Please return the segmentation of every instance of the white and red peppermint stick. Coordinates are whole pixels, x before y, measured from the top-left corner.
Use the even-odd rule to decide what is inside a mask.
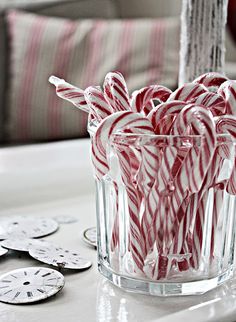
[[[86,88],[84,92],[84,96],[87,103],[90,109],[99,121],[100,121],[112,113],[112,111],[104,96],[103,92],[100,87],[101,86],[91,86],[87,88]]]
[[[236,81],[228,80],[221,85],[218,90],[218,93],[224,98],[226,106],[226,113],[228,114],[235,115],[236,117]]]
[[[211,111],[214,116],[217,116],[222,115],[226,113],[226,105],[225,101],[222,96],[216,93],[210,92],[205,92],[197,97],[193,98],[190,103],[194,103],[194,104],[203,106],[207,108]]]
[[[190,246],[190,250],[192,255],[190,259],[191,265],[193,268],[198,269],[200,264],[203,239],[203,232],[205,220],[204,215],[205,217],[205,208],[209,192],[207,191],[209,190],[204,190],[204,192],[202,196],[200,198],[198,193],[196,194],[197,210],[195,216],[194,222],[195,222],[193,234],[192,239],[193,240],[189,241]]]
[[[229,147],[228,144],[232,145],[232,142],[230,142],[229,138],[223,137],[217,137],[217,146],[213,157],[202,186],[200,192],[196,194],[194,200],[196,203],[195,212],[189,209],[190,207],[186,210],[197,215],[191,216],[193,219],[189,228],[187,240],[189,245],[189,249],[192,254],[191,264],[196,270],[199,266],[200,254],[202,250],[202,236],[203,232],[199,228],[199,223],[203,223],[201,224],[204,225],[204,214],[207,200],[208,192],[209,188],[213,187],[216,191],[214,194],[215,196],[217,193],[217,197],[214,201],[212,224],[212,236],[211,251],[210,253],[211,257],[211,261],[214,257],[214,244],[215,236],[217,228],[219,215],[221,210],[223,194],[222,196],[221,194],[224,188],[225,184],[222,182],[219,182],[218,177],[221,171],[224,160],[227,159],[232,158],[232,147]],[[225,174],[223,178],[221,177],[221,181],[223,180],[224,182],[229,179],[229,171],[224,171]],[[217,190],[221,189],[220,194],[217,191]]]
[[[104,94],[105,98],[109,104],[113,112],[131,110],[130,99],[127,87],[125,80],[123,76],[120,72],[114,71],[116,72],[109,72],[106,76],[104,82],[103,89],[104,87]]]
[[[236,116],[226,115],[225,116],[219,117],[219,118],[216,123],[216,131],[219,133],[226,133],[230,134],[234,142],[236,139]],[[236,195],[236,157],[234,154],[233,166],[233,170],[231,174],[230,178],[226,186],[226,188],[227,192],[231,194]],[[233,151],[234,153],[235,155],[235,151]]]
[[[137,173],[141,163],[140,158],[139,151],[136,150],[138,149],[132,149],[131,145],[130,146],[125,148],[128,152],[128,156],[127,160],[129,160],[129,164],[130,170],[129,176],[132,183],[136,188],[137,185],[137,181],[136,176],[137,178]],[[114,186],[116,191],[116,214],[115,219],[113,225],[112,232],[111,249],[113,252],[118,244],[119,246],[119,218],[118,213],[119,209],[118,194],[118,186],[116,182],[114,182]],[[122,150],[121,152],[120,150],[120,158],[123,158],[126,152]],[[128,129],[121,132],[124,133],[133,133]],[[122,166],[122,163],[120,159],[121,164]],[[124,138],[123,135],[122,138]]]
[[[163,150],[161,163],[159,160],[159,167],[154,171],[158,174],[157,177],[157,181],[151,195],[150,194],[149,198],[153,198],[152,194],[155,193],[157,198],[160,192],[161,191],[167,188],[168,180],[170,180],[171,174],[170,172],[176,160],[176,149],[172,147],[168,147]],[[154,128],[162,124],[164,118],[172,116],[173,117],[179,114],[181,109],[187,104],[179,101],[172,101],[174,102],[164,103],[160,105],[154,110],[149,113],[148,117],[153,124]],[[165,215],[166,210],[162,207],[162,211],[159,211],[156,221],[156,225],[155,229],[159,232],[162,228],[161,227],[165,221],[163,221]],[[152,230],[154,229],[153,222],[146,221],[145,216],[143,223],[147,226],[146,229],[151,231],[150,225],[152,225]],[[166,135],[168,133],[160,131],[160,134]],[[172,222],[172,218],[168,218],[169,224]],[[149,239],[149,248],[153,247],[150,243],[150,237]],[[157,152],[160,156],[160,148]],[[154,235],[153,230],[150,236]],[[166,240],[167,240],[167,236],[164,236]],[[155,191],[157,188],[159,192]],[[168,227],[170,231],[170,224]]]
[[[184,161],[180,172],[175,183],[175,187],[176,189],[173,196],[173,205],[176,215],[180,205],[179,202],[183,201],[187,194],[197,193],[201,187],[214,154],[216,146],[216,135],[214,121],[211,113],[202,107],[191,105],[187,105],[181,112],[174,125],[174,134],[183,135],[187,130],[190,125],[192,129],[192,134],[196,135],[200,135],[204,137],[204,142],[200,149],[191,148]],[[194,219],[190,213],[191,218],[188,218],[185,214],[182,219],[178,217],[178,221],[182,220],[176,232],[176,236],[170,249],[170,252],[179,254],[189,229],[189,226]],[[204,227],[198,227],[200,230]]]
[[[157,208],[153,222],[149,229],[150,233],[155,232],[155,239],[158,251],[158,260],[157,265],[155,265],[152,273],[154,279],[159,279],[164,277],[165,275],[168,260],[166,256],[170,242],[173,237],[172,232],[174,219],[172,216],[171,210],[169,206],[169,199],[172,192],[172,188],[171,184],[172,180],[172,168],[174,164],[176,158],[177,152],[177,148],[170,146],[166,146],[163,150],[162,158],[157,175],[157,178],[154,186],[149,196],[151,198],[157,199]],[[149,246],[151,249],[152,245]]]
[[[154,108],[154,104],[153,100],[158,100],[161,102],[166,102],[172,92],[171,90],[163,86],[159,85],[151,85],[138,90],[137,90],[132,93],[131,100],[131,107],[133,111],[137,112],[142,113],[146,115]]]
[[[187,103],[180,101],[173,101],[169,102],[163,103],[159,105],[148,114],[148,118],[151,122],[153,126],[154,130],[156,134],[165,135],[171,134],[170,133],[170,131],[175,118],[180,112],[184,106],[186,106]]]
[[[70,102],[79,109],[88,113],[90,112],[90,110],[85,99],[83,90],[68,83],[61,79],[54,76],[49,77],[49,82],[54,85],[55,85],[56,89],[56,93],[59,97],[64,99]]]
[[[210,73],[206,73],[196,78],[193,82],[194,83],[201,84],[207,87],[208,88],[214,87],[218,87],[223,83],[229,79],[225,76],[219,73],[213,72],[208,72]]]
[[[194,193],[199,191],[202,184],[215,151],[217,140],[216,142],[216,137],[215,126],[213,116],[211,112],[203,108],[203,107],[191,104],[183,108],[176,121],[173,128],[173,135],[183,135],[188,132],[189,125],[191,127],[191,131],[193,135],[200,135],[204,137],[204,144],[200,147],[197,160],[192,159],[195,154],[194,149],[191,148],[185,160],[182,168],[180,174],[180,183],[183,188],[187,188],[190,193]],[[192,171],[189,172],[191,165],[187,164],[191,159]]]
[[[221,215],[224,202],[224,185],[222,182],[222,189],[220,189],[217,187],[215,187],[214,192],[213,210],[212,227],[211,245],[211,249],[210,253],[211,257],[211,260],[213,260],[215,256],[214,255],[215,251],[217,246],[215,242],[216,240],[217,233],[217,229],[219,225],[219,219]]]
[[[193,98],[197,97],[208,90],[201,84],[187,83],[185,84],[174,91],[169,97],[167,101],[168,102],[176,100],[180,101],[187,102],[191,101]]]
[[[155,145],[147,143],[146,145],[141,143],[138,150],[130,147],[129,146],[130,167],[129,171],[132,176],[132,180],[135,185],[140,196],[140,200],[143,202],[144,210],[142,220],[146,220],[151,223],[153,217],[156,210],[156,205],[152,203],[148,202],[148,196],[153,185],[155,180],[158,167],[159,167],[160,159],[159,151]],[[148,244],[147,239],[149,238],[148,227],[146,231],[142,224],[142,231],[146,245],[146,249],[148,249]],[[149,134],[153,134],[154,136],[154,131],[143,132],[143,129],[139,130],[136,128],[133,130],[129,130],[130,133]],[[153,242],[156,240],[153,238]]]
[[[136,129],[139,134],[142,130],[146,133],[152,133],[153,131],[151,123],[145,118],[144,118],[139,114],[127,111],[128,112],[118,112],[109,116],[101,122],[92,141],[92,159],[95,169],[95,173],[98,178],[102,178],[109,170],[106,147],[109,140],[112,134],[127,128],[131,129],[134,133]],[[122,157],[122,178],[126,183],[126,187],[128,199],[128,204],[130,219],[130,240],[131,252],[135,265],[136,271],[142,272],[143,263],[145,255],[145,250],[139,219],[139,202],[136,189],[130,180],[127,173],[131,171],[128,165],[125,165],[125,161],[128,162],[128,159]]]

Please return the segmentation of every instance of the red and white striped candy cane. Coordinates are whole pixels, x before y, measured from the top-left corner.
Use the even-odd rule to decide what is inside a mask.
[[[203,106],[207,108],[211,111],[214,116],[217,116],[222,115],[226,113],[226,106],[225,101],[222,96],[216,93],[210,92],[205,92],[197,97],[193,98],[190,103],[194,103],[194,104]]]
[[[170,242],[173,237],[172,232],[174,219],[172,216],[171,210],[169,206],[169,199],[172,192],[172,168],[175,162],[176,157],[177,153],[177,149],[174,147],[168,145],[163,148],[162,155],[162,159],[159,168],[157,172],[157,178],[154,186],[149,196],[149,200],[152,198],[156,200],[156,208],[155,215],[151,224],[149,224],[149,232],[150,238],[155,231],[154,238],[155,236],[156,245],[158,252],[158,260],[156,265],[154,266],[152,274],[153,279],[159,279],[165,277],[166,268],[167,268],[168,259],[166,256]],[[153,241],[152,238],[148,241],[152,243],[149,247],[151,250],[153,246]]]
[[[49,77],[49,82],[56,86],[56,93],[59,97],[64,99],[70,102],[79,109],[88,113],[90,112],[90,110],[85,99],[83,90],[68,83],[61,79],[54,76]]]
[[[194,83],[201,84],[207,87],[208,88],[214,87],[218,87],[223,83],[229,79],[225,76],[219,73],[213,72],[208,72],[210,73],[206,73],[196,78],[193,82]]]
[[[185,84],[174,91],[169,97],[167,101],[168,102],[176,100],[186,102],[188,102],[195,97],[197,97],[208,90],[201,84],[187,83]]]
[[[104,95],[111,108],[114,112],[122,111],[131,110],[129,94],[125,80],[123,76],[120,72],[116,71],[114,72],[110,72],[106,75],[103,87],[104,89]]]
[[[184,161],[180,172],[175,181],[175,190],[173,196],[173,208],[177,214],[180,204],[190,194],[199,192],[214,154],[216,146],[216,137],[215,126],[212,113],[202,107],[191,105],[187,105],[181,112],[174,125],[173,132],[176,135],[182,135],[188,131],[188,127],[191,126],[192,134],[203,136],[204,141],[202,146],[199,148],[192,147],[189,151]],[[193,218],[194,214],[189,214],[191,218],[187,217],[188,213],[183,213],[182,218],[178,218],[176,228],[175,238],[170,249],[170,253],[179,254],[181,250],[191,224],[196,219]],[[202,226],[198,229],[203,230]]]
[[[165,135],[166,135],[170,134],[170,131],[172,127],[174,120],[176,117],[187,103],[180,101],[173,101],[169,102],[163,103],[159,105],[148,114],[148,118],[151,122],[153,126],[154,130],[156,134]]]
[[[96,118],[100,121],[112,113],[112,111],[104,96],[103,92],[100,87],[101,86],[91,86],[87,88],[86,88],[84,92],[85,99],[89,107],[93,112],[94,115],[96,115]]]
[[[223,83],[218,90],[218,93],[224,98],[226,106],[226,112],[227,114],[231,114],[236,116],[236,81],[235,81],[230,80]]]
[[[195,196],[196,204],[195,211],[196,215],[191,217],[195,218],[190,225],[187,238],[190,250],[192,254],[191,264],[196,270],[200,264],[200,254],[202,250],[202,241],[203,231],[199,229],[199,223],[202,223],[202,227],[204,224],[204,214],[206,210],[206,205],[208,197],[208,191],[212,186],[214,189],[213,216],[212,220],[211,243],[211,253],[210,251],[211,261],[214,257],[214,246],[216,233],[218,224],[218,220],[221,210],[223,203],[223,199],[225,183],[224,182],[229,180],[229,174],[230,168],[228,171],[224,171],[225,174],[223,178],[221,175],[221,183],[218,178],[225,160],[226,159],[232,158],[232,142],[227,138],[221,137],[217,137],[217,146],[209,168],[200,191]],[[187,211],[190,211],[189,207]],[[228,164],[226,166],[228,169]]]
[[[131,100],[131,106],[132,110],[136,112],[140,112],[146,115],[154,108],[154,104],[153,100],[158,100],[161,102],[165,102],[169,97],[172,92],[171,90],[163,86],[159,85],[151,85],[138,90],[137,90],[132,93]]]
[[[127,128],[135,132],[136,129],[139,134],[141,130],[149,134],[153,132],[152,126],[148,119],[144,118],[139,114],[127,111],[128,112],[119,112],[111,115],[104,119],[99,126],[92,141],[92,159],[95,169],[96,176],[101,179],[109,170],[106,147],[109,140],[112,134]],[[142,272],[143,263],[145,255],[145,250],[139,219],[139,202],[137,192],[133,184],[128,176],[130,169],[128,165],[128,159],[123,157],[121,160],[122,168],[121,166],[122,173],[122,177],[126,185],[127,197],[130,219],[130,240],[131,252],[135,265],[136,271]]]
[[[236,139],[236,116],[226,115],[225,116],[219,117],[216,123],[216,131],[219,133],[226,133],[230,134],[234,142]],[[233,166],[233,170],[231,174],[230,178],[226,186],[226,188],[227,192],[231,194],[236,195],[236,154],[235,156],[234,154]],[[233,151],[234,153],[235,154],[235,151]]]

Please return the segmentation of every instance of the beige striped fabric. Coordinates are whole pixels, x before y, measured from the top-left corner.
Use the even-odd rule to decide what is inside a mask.
[[[87,20],[71,21],[66,19],[46,17],[18,11],[10,11],[7,17],[11,46],[11,67],[8,109],[8,124],[7,128],[10,141],[39,141],[86,136],[87,115],[56,96],[54,88],[48,83],[48,77],[53,74],[84,89],[90,85],[102,85],[105,74],[112,70],[119,70],[124,74],[131,92],[146,85],[159,83],[173,88],[177,85],[178,67],[179,37],[179,22],[176,18],[160,19],[109,20]]]

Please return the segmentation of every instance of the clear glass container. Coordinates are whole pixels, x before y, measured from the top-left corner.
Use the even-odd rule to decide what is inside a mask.
[[[202,159],[209,156],[204,154],[206,142],[205,138],[200,136],[166,136],[123,134],[114,134],[107,144],[107,155],[109,170],[102,178],[96,180],[98,251],[98,265],[100,273],[114,284],[128,291],[160,296],[192,295],[205,293],[223,283],[232,276],[234,259],[235,233],[235,196],[231,190],[234,179],[231,175],[235,161],[235,144],[229,135],[217,135],[217,146],[213,156],[207,167],[207,158],[202,164]]]

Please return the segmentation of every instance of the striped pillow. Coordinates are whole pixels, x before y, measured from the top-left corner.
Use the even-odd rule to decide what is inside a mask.
[[[66,138],[79,137],[86,135],[86,129],[87,115],[57,97],[54,90],[48,83],[48,77],[53,74],[83,88],[92,85],[101,85],[107,72],[115,69],[121,71],[126,78],[131,91],[149,84],[160,83],[170,87],[176,87],[178,71],[179,22],[175,19],[105,20],[87,20],[71,21],[66,19],[46,17],[18,11],[10,11],[7,18],[11,43],[11,66],[8,109],[8,136],[10,141],[39,141]]]

